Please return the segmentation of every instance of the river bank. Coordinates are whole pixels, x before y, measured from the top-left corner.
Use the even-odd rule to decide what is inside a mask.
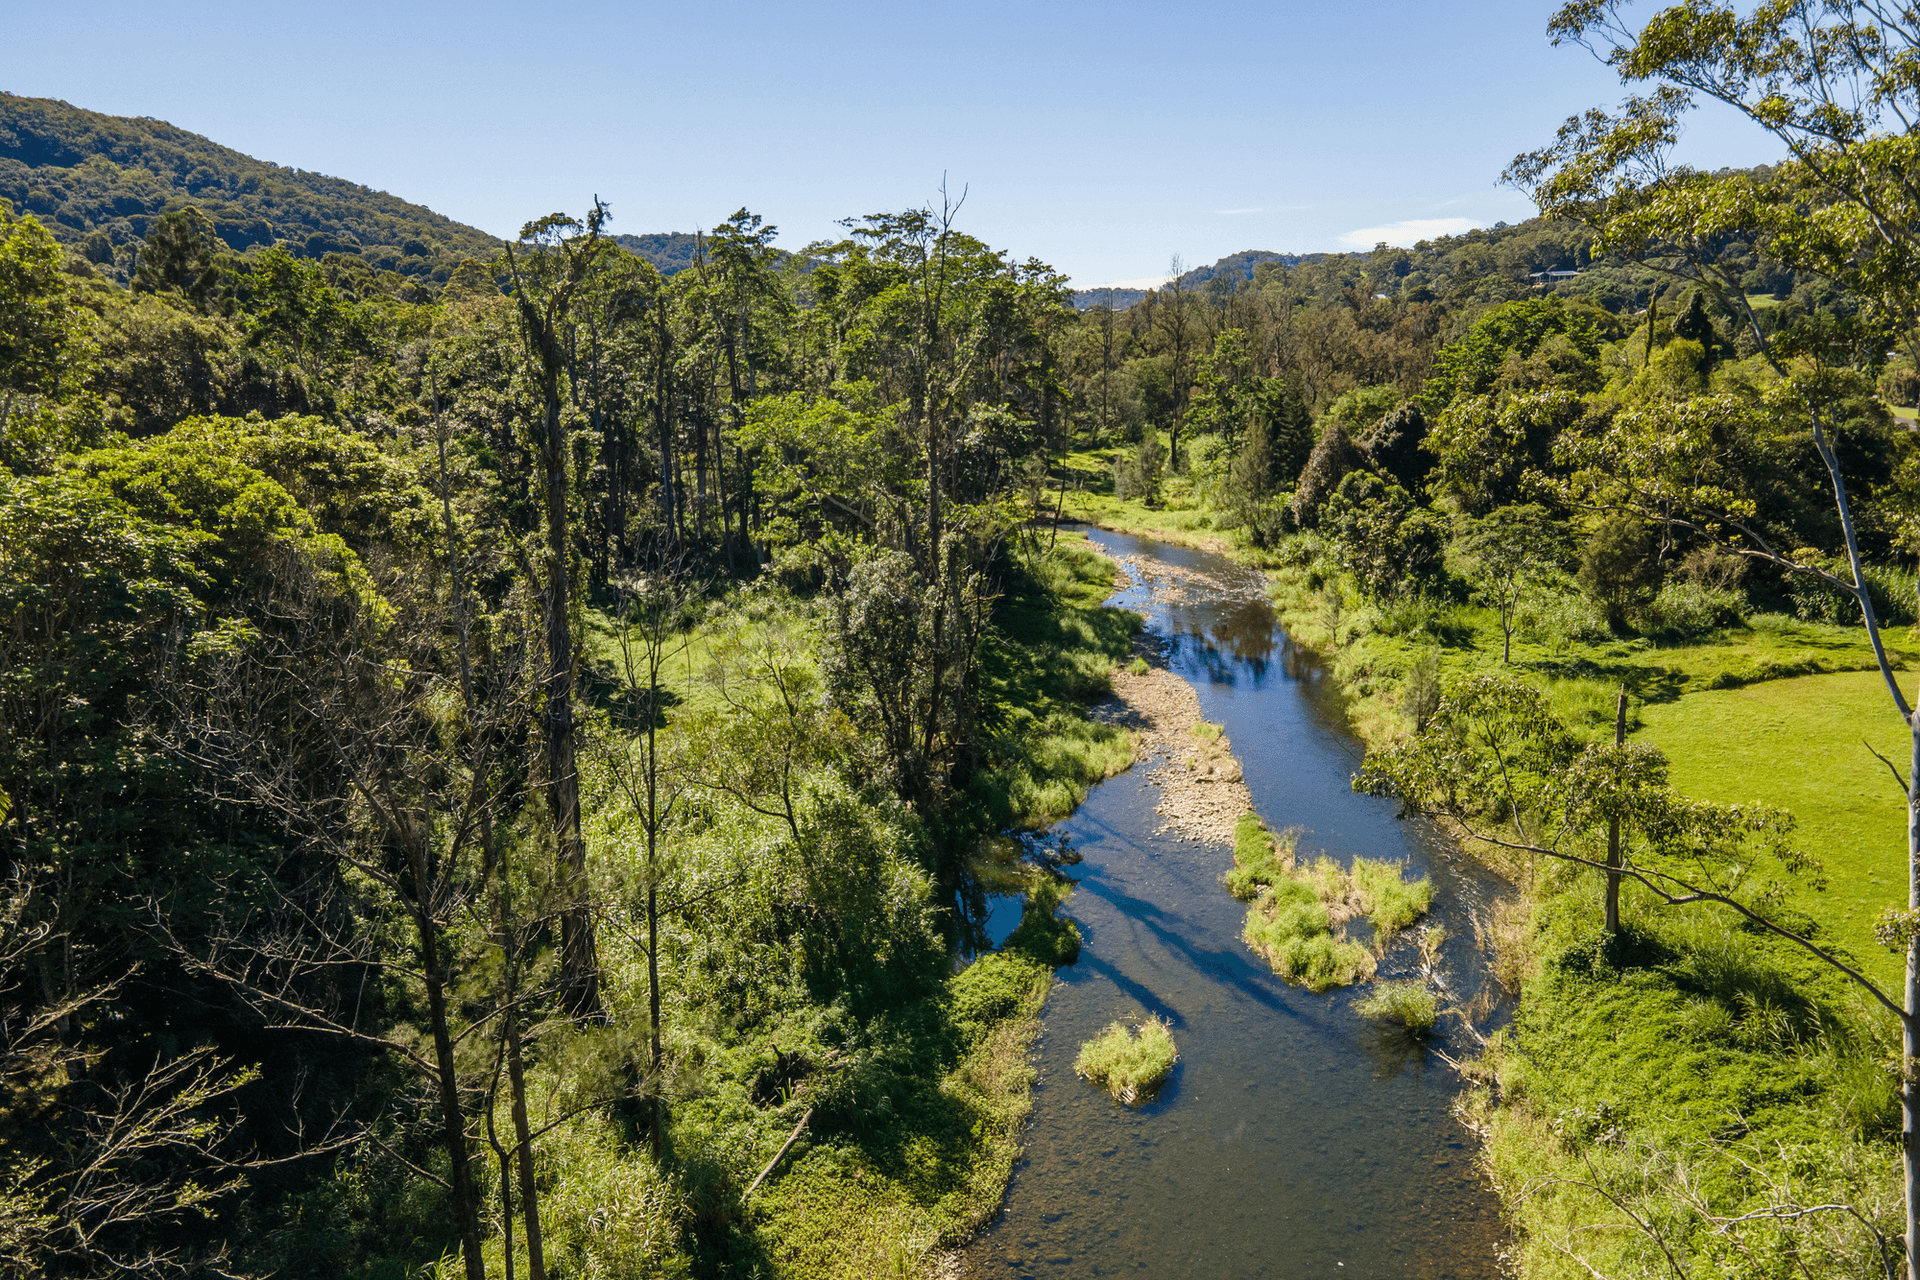
[[[1848,989],[1789,947],[1748,934],[1708,912],[1661,912],[1629,892],[1630,945],[1603,946],[1593,877],[1487,854],[1522,890],[1505,908],[1476,913],[1472,923],[1517,1011],[1511,1029],[1452,1057],[1468,1080],[1459,1111],[1478,1136],[1477,1159],[1515,1230],[1513,1266],[1525,1280],[1604,1275],[1770,1275],[1764,1257],[1799,1256],[1822,1275],[1878,1275],[1879,1249],[1869,1223],[1898,1225],[1894,1094],[1877,1056],[1893,1052],[1891,1030]],[[1343,575],[1308,543],[1245,556],[1267,566],[1267,590],[1297,652],[1318,667],[1327,706],[1367,746],[1408,735],[1420,701],[1467,672],[1504,672],[1545,688],[1566,721],[1584,732],[1610,731],[1614,690],[1629,688],[1631,732],[1678,751],[1674,777],[1703,798],[1731,804],[1766,798],[1770,778],[1805,779],[1792,798],[1807,844],[1829,858],[1833,889],[1802,882],[1789,906],[1872,973],[1897,967],[1868,937],[1868,926],[1898,873],[1878,859],[1898,844],[1898,805],[1857,738],[1877,720],[1816,713],[1835,697],[1883,699],[1863,641],[1847,629],[1769,617],[1686,644],[1658,644],[1630,636],[1578,642],[1522,632],[1509,665],[1487,610],[1448,601],[1391,609],[1361,601]],[[1770,1204],[1847,1203],[1866,1221],[1778,1217]],[[1861,805],[1884,789],[1881,842]],[[1789,742],[1802,764],[1784,770],[1775,757]],[[1898,659],[1911,638],[1890,637]]]
[[[1443,886],[1452,937],[1439,961],[1466,990],[1484,985],[1466,913],[1491,901],[1493,885],[1448,850],[1393,819],[1391,806],[1353,794],[1347,780],[1360,749],[1343,731],[1315,666],[1275,629],[1259,577],[1220,557],[1095,533],[1090,538],[1128,569],[1129,585],[1112,603],[1147,615],[1149,632],[1104,713],[1136,728],[1142,764],[1096,788],[1060,832],[1083,860],[1069,871],[1079,885],[1062,910],[1084,935],[1080,963],[1059,972],[1035,1049],[1034,1111],[1002,1216],[965,1254],[969,1276],[1075,1276],[1127,1271],[1145,1275],[1490,1277],[1497,1274],[1498,1207],[1471,1163],[1472,1136],[1452,1114],[1459,1082],[1414,1046],[1357,1017],[1351,990],[1320,996],[1286,985],[1241,941],[1245,910],[1221,882],[1231,863],[1231,820],[1250,806],[1336,859],[1394,851]],[[1180,1043],[1181,1062],[1154,1102],[1130,1111],[1071,1074],[1077,1046],[1113,1021],[1164,1018]],[[1241,768],[1239,780],[1197,780],[1211,742],[1225,742]],[[1412,973],[1420,959],[1412,943],[1390,950],[1382,970]],[[1220,747],[1215,778],[1234,772]]]

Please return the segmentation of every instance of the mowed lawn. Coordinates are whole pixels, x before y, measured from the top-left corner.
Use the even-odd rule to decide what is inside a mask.
[[[1878,672],[1867,671],[1805,676],[1769,681],[1741,688],[1688,693],[1672,701],[1645,705],[1638,738],[1656,743],[1670,757],[1672,782],[1681,793],[1720,803],[1761,802],[1789,810],[1798,819],[1797,841],[1822,862],[1828,888],[1799,895],[1799,906],[1820,921],[1829,938],[1845,946],[1877,979],[1897,980],[1901,963],[1872,938],[1872,925],[1886,907],[1906,902],[1906,829],[1904,800],[1886,766],[1868,752],[1867,743],[1906,770],[1911,743]],[[1911,699],[1912,676],[1902,678]]]

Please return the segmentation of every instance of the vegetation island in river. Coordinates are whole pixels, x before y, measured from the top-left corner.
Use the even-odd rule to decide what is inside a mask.
[[[1075,292],[1057,271],[971,237],[943,203],[852,219],[843,238],[786,252],[747,209],[699,235],[616,236],[606,205],[537,218],[507,244],[383,193],[262,163],[170,126],[0,96],[0,1260],[8,1276],[859,1276],[939,1274],[1001,1203],[1031,1103],[1030,1048],[1053,973],[1081,951],[1065,902],[1071,851],[1032,837],[1137,758],[1140,731],[1091,709],[1148,675],[1110,562],[1064,526],[1073,519],[1221,548],[1261,567],[1289,636],[1324,662],[1368,751],[1354,784],[1444,828],[1514,886],[1473,920],[1500,987],[1474,1002],[1416,976],[1370,986],[1356,1004],[1456,1073],[1522,1276],[1914,1276],[1919,926],[1899,849],[1914,778],[1920,282],[1907,36],[1879,10],[1672,10],[1642,34],[1609,5],[1579,4],[1555,17],[1554,36],[1594,44],[1649,95],[1578,119],[1507,173],[1544,211],[1528,223],[1356,254],[1244,253],[1132,299]],[[1257,954],[1304,986],[1366,983],[1393,934],[1418,947],[1432,889],[1389,862],[1309,863],[1248,814],[1220,864]],[[1725,100],[1791,145],[1777,168],[1700,172],[1668,154],[1695,94]],[[1174,1067],[1172,1037],[1157,1023],[1086,1045],[1085,1074],[1137,1100]],[[1239,784],[1196,712],[1182,727],[1180,766]],[[1024,894],[1019,928],[990,947],[988,894]],[[1861,92],[1816,100],[1795,88],[1838,74]]]

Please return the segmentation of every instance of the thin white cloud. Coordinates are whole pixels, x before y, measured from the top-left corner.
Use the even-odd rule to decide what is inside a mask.
[[[1309,205],[1290,205],[1286,206],[1255,206],[1214,210],[1215,216],[1233,216],[1266,213],[1281,213],[1302,211],[1313,207]]]
[[[1414,242],[1450,235],[1458,235],[1479,226],[1479,222],[1473,219],[1457,217],[1406,220],[1388,225],[1356,229],[1337,236],[1339,243],[1345,248],[1357,250],[1369,249],[1381,241],[1399,247],[1411,246]]]

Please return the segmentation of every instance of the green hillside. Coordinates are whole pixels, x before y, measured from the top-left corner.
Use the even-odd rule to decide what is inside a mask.
[[[82,248],[93,262],[124,267],[155,217],[192,204],[205,212],[224,241],[236,251],[279,242],[300,255],[356,254],[376,268],[412,275],[446,274],[442,260],[491,253],[500,242],[485,232],[394,196],[346,180],[263,162],[156,119],[115,117],[74,107],[62,101],[0,93],[0,195],[20,212],[31,212],[63,242]]]

